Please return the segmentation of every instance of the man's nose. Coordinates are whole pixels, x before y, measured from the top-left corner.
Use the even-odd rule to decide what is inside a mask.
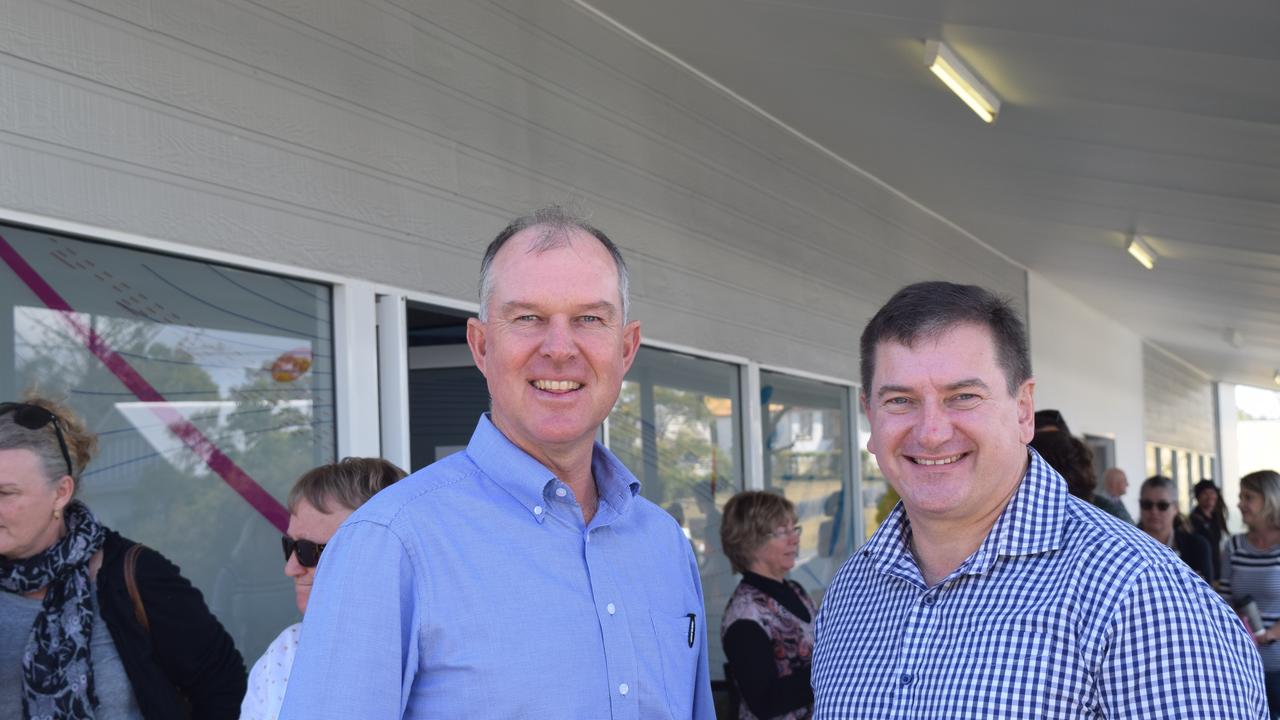
[[[933,448],[941,446],[949,440],[953,433],[953,427],[949,415],[943,407],[932,403],[926,403],[923,408],[921,417],[916,429],[917,439],[921,446],[925,448]]]
[[[284,573],[288,577],[299,577],[307,570],[297,561],[297,550],[291,552],[284,566]]]
[[[558,361],[575,357],[577,349],[572,327],[569,319],[561,317],[552,317],[547,324],[545,333],[542,339],[541,352],[544,356]]]

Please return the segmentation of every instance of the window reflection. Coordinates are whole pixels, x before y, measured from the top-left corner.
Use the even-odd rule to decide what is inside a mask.
[[[818,603],[835,572],[850,552],[851,510],[857,506],[851,499],[852,482],[848,443],[848,391],[842,387],[765,371],[761,371],[761,416],[764,447],[764,474],[766,487],[780,490],[795,506],[799,523],[803,528],[799,556],[791,577],[802,584]]]
[[[720,547],[721,510],[728,498],[743,488],[741,468],[741,407],[738,366],[642,346],[622,386],[617,404],[608,419],[608,446],[642,482],[642,495],[667,510],[680,523],[694,550],[702,579],[709,629],[718,638],[720,617],[737,582]],[[713,677],[721,677],[724,660],[719,642],[714,640],[708,643]]]
[[[82,475],[81,495],[104,523],[172,558],[203,593],[246,657],[256,657],[280,626],[295,621],[290,585],[274,552],[287,487],[306,469],[334,459],[333,389],[330,288],[319,284],[0,225],[0,240],[10,249],[0,267],[0,335],[12,339],[12,352],[0,354],[0,395],[9,400],[30,389],[67,400],[99,437],[100,451]]]
[[[860,405],[858,411],[858,434],[860,469],[864,540],[869,539],[896,504],[899,498],[882,474],[875,456],[867,449],[870,436],[869,422]]]

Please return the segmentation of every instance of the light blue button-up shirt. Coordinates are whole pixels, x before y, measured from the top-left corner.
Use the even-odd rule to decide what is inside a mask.
[[[605,447],[596,444],[591,465],[600,498],[597,513],[586,527],[572,491],[549,470],[515,446],[483,416],[467,448],[416,473],[380,493],[350,516],[326,547],[310,599],[281,717],[287,720],[371,718],[698,718],[713,719],[706,651],[707,636],[699,574],[690,544],[673,518],[638,494],[639,482]]]

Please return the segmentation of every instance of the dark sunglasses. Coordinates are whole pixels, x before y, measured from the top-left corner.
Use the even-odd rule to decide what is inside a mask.
[[[318,564],[320,556],[326,544],[319,544],[306,540],[295,540],[283,534],[281,538],[284,555],[286,563],[296,551],[298,562],[302,567],[313,568]]]
[[[25,403],[5,402],[0,404],[0,416],[11,413],[16,424],[30,430],[39,430],[52,422],[61,452],[67,467],[67,474],[74,477],[74,472],[67,445],[60,426],[60,422],[56,414],[41,406]]]
[[[1154,508],[1162,512],[1169,510],[1174,505],[1171,502],[1162,500],[1161,501],[1139,500],[1140,510],[1150,510]]]

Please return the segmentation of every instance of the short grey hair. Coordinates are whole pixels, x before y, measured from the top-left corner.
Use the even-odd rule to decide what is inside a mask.
[[[591,225],[582,217],[573,213],[558,205],[551,205],[515,219],[504,228],[489,245],[483,257],[479,279],[480,322],[487,321],[489,303],[494,293],[493,262],[499,250],[515,235],[532,227],[545,228],[544,232],[532,246],[528,252],[540,253],[563,246],[568,243],[567,231],[578,230],[593,236],[601,243],[611,256],[617,268],[623,323],[629,318],[629,271],[619,248],[604,232]]]

